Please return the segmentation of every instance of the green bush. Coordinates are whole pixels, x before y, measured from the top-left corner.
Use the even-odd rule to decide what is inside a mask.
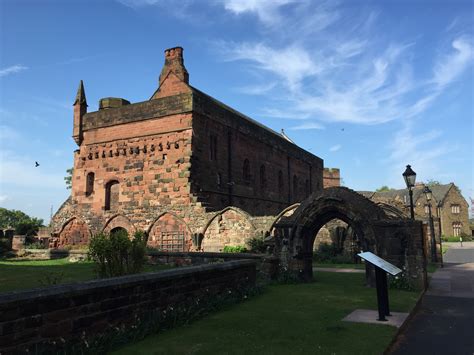
[[[249,248],[249,251],[255,253],[265,253],[266,249],[266,247],[264,241],[262,237],[256,236],[258,237],[253,237],[248,240],[247,241],[246,243]]]
[[[136,232],[132,240],[130,239],[125,231],[119,231],[111,234],[100,233],[92,237],[90,242],[88,255],[96,264],[96,271],[99,277],[113,277],[137,273],[141,272],[146,262],[146,240],[145,233],[141,231]]]
[[[448,236],[442,235],[442,241],[447,242],[460,242],[460,237],[458,236]],[[465,234],[461,234],[463,242],[473,241],[473,237]]]
[[[341,263],[349,263],[349,264],[354,262],[350,255],[342,254],[340,253],[338,248],[335,245],[326,243],[321,243],[318,248],[318,249],[313,255],[313,260],[318,263],[340,264]]]
[[[48,247],[44,244],[38,241],[30,244],[26,244],[26,249],[47,249]]]
[[[246,247],[244,246],[238,245],[236,246],[226,246],[223,248],[223,252],[226,253],[244,253],[248,251]]]

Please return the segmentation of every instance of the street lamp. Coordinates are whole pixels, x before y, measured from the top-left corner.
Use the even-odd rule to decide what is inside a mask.
[[[437,262],[436,241],[434,233],[434,227],[432,214],[431,207],[431,203],[432,193],[431,189],[427,186],[426,185],[423,191],[425,195],[427,202],[428,202],[429,218],[430,227],[431,241],[432,261]]]
[[[410,165],[407,165],[406,168],[405,172],[402,174],[404,179],[406,183],[406,185],[409,191],[410,201],[410,205],[411,219],[414,219],[414,214],[413,197],[413,193],[412,189],[415,185],[416,177],[416,173],[412,170]]]

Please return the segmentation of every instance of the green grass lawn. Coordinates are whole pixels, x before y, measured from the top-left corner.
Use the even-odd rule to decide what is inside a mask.
[[[319,263],[313,262],[313,267],[328,268],[339,268],[358,269],[365,269],[365,265],[364,263],[356,264],[350,264],[342,263],[338,264],[328,263]]]
[[[0,260],[0,292],[3,292],[49,286],[53,280],[58,284],[63,284],[88,280],[95,279],[94,266],[93,262],[77,262],[73,263],[65,259],[23,261],[11,259],[4,260]],[[158,271],[170,267],[161,265],[158,266],[146,265],[144,272]]]
[[[117,350],[116,354],[365,354],[381,354],[388,345],[395,334],[396,328],[390,326],[342,322],[341,319],[357,308],[377,309],[375,289],[364,287],[364,274],[346,274],[323,272],[317,272],[315,282],[306,284],[276,285],[268,286],[263,293],[250,299],[187,325],[158,334],[149,336],[143,340]],[[391,311],[409,311],[414,305],[419,295],[415,292],[389,290]]]

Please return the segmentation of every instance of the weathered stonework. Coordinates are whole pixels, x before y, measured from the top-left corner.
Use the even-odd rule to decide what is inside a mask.
[[[323,161],[295,145],[286,138],[189,85],[189,75],[185,67],[181,47],[165,50],[165,64],[160,76],[158,89],[149,101],[129,104],[126,100],[118,98],[103,99],[99,111],[88,113],[84,87],[81,81],[74,105],[74,138],[79,146],[74,155],[74,169],[71,198],[61,207],[52,220],[53,232],[51,247],[58,247],[68,244],[85,244],[91,235],[102,231],[109,232],[116,228],[123,228],[131,234],[140,229],[148,232],[148,245],[163,250],[184,251],[195,250],[192,236],[203,236],[203,250],[221,251],[225,245],[243,245],[249,237],[259,236],[264,237],[278,213],[291,204],[303,200],[312,193],[323,189]]]

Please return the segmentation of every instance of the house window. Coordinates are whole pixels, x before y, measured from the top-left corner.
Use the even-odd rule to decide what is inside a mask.
[[[243,178],[245,182],[250,182],[250,164],[248,159],[246,159],[244,160],[243,169]]]
[[[220,188],[222,185],[222,177],[220,173],[217,173],[217,177],[216,175],[217,181],[217,186]]]
[[[87,175],[86,180],[86,196],[90,196],[94,191],[94,183],[95,175],[93,172],[89,172]]]
[[[283,191],[284,185],[283,174],[281,170],[278,173],[278,191],[281,192]]]
[[[462,223],[460,222],[454,222],[453,225],[453,235],[456,236],[460,236],[462,231]]]
[[[119,200],[119,182],[115,180],[114,180],[107,183],[105,189],[105,204],[104,208],[106,211],[109,210],[114,210],[118,208]]]
[[[262,190],[266,188],[267,181],[266,180],[266,175],[265,166],[263,165],[261,165],[260,170],[260,187]]]
[[[293,177],[293,195],[294,199],[297,199],[298,197],[298,178],[295,174]]]
[[[211,161],[216,160],[217,158],[217,136],[212,134],[210,136],[210,146],[209,156]]]
[[[456,205],[458,204],[454,205],[451,205],[451,210],[452,214],[459,214],[460,212],[460,205]]]
[[[425,214],[429,214],[429,205],[425,204],[424,207],[424,212]]]

